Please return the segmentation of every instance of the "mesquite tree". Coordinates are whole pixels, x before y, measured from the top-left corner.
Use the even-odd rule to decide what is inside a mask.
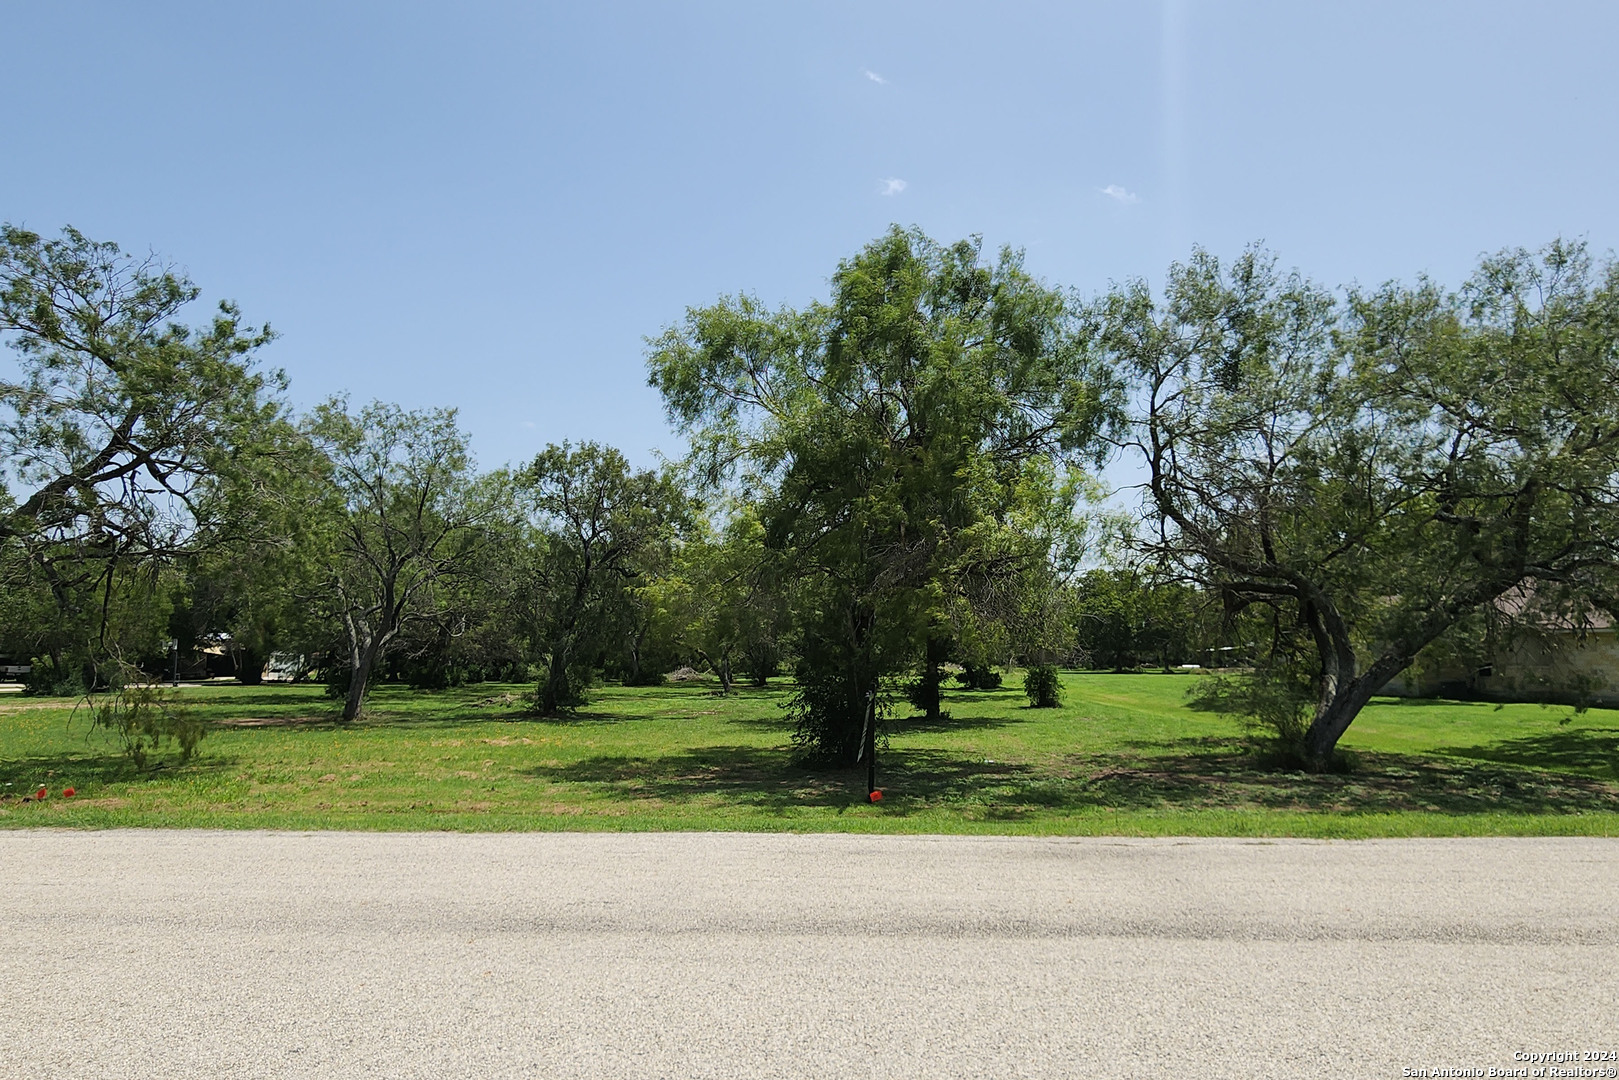
[[[871,750],[870,709],[883,679],[924,660],[925,642],[964,575],[1018,571],[992,553],[976,555],[984,523],[997,519],[1035,462],[1088,449],[1107,410],[1108,381],[1091,365],[1064,295],[1034,280],[1011,250],[986,266],[976,239],[943,247],[919,233],[894,229],[836,269],[829,302],[771,312],[745,294],[696,310],[652,344],[651,382],[663,393],[671,419],[692,438],[694,463],[710,482],[733,481],[757,503],[767,545],[784,554],[793,578],[797,637],[797,741],[808,758],[848,765]]]
[[[667,563],[666,550],[690,516],[689,501],[668,471],[635,470],[617,449],[590,442],[579,445],[550,445],[516,476],[518,503],[531,541],[519,579],[517,607],[547,668],[536,698],[540,712],[550,715],[581,703],[595,648],[623,611],[631,585],[642,583],[650,567]]]
[[[257,455],[264,431],[275,426],[281,376],[254,372],[253,353],[273,337],[268,328],[245,325],[236,306],[222,302],[210,325],[193,329],[173,320],[200,293],[196,286],[154,257],[130,258],[113,243],[92,241],[70,227],[54,240],[8,224],[0,227],[0,336],[16,353],[15,375],[0,375],[0,549],[0,561],[50,589],[64,621],[73,622],[99,605],[99,637],[105,639],[114,574],[138,568],[150,574],[156,565],[193,549],[199,535],[210,530],[214,506],[199,498],[211,479]],[[65,642],[58,638],[45,644],[57,668]],[[6,588],[23,590],[29,583],[13,578]],[[96,641],[77,643],[95,652]]]
[[[454,410],[405,411],[392,404],[374,403],[351,415],[342,399],[318,406],[307,428],[330,460],[329,571],[323,585],[325,602],[342,628],[350,674],[342,717],[347,722],[359,717],[374,670],[412,622],[440,618],[442,586],[476,567],[484,545],[510,530],[504,514],[507,503],[501,474],[479,477],[474,471],[463,434],[456,427]]]
[[[1226,269],[1204,252],[1172,270],[1161,302],[1139,283],[1114,291],[1092,310],[1097,343],[1134,377],[1137,412],[1126,443],[1145,458],[1149,527],[1139,540],[1149,557],[1220,593],[1230,611],[1268,609],[1275,638],[1268,666],[1293,676],[1309,697],[1298,750],[1323,765],[1363,705],[1427,647],[1506,595],[1527,590],[1574,620],[1619,598],[1619,268],[1592,265],[1581,245],[1554,243],[1537,254],[1514,250],[1487,260],[1459,292],[1424,281],[1335,297],[1296,276],[1278,276],[1270,259],[1251,251]]]

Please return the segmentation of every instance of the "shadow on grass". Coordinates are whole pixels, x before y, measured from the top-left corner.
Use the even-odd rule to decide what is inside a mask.
[[[729,695],[720,695],[716,684],[680,683],[655,688],[607,686],[591,688],[586,703],[550,716],[534,709],[532,685],[494,684],[492,693],[484,686],[443,691],[391,691],[371,699],[361,723],[402,727],[445,728],[488,722],[523,723],[555,727],[689,720],[724,714],[741,706],[756,706],[765,714],[779,713],[774,704],[782,699],[779,688],[735,687]],[[754,724],[774,730],[782,727],[781,719],[773,714],[755,718],[729,717],[724,721]]]
[[[954,715],[947,710],[946,715],[934,721],[923,715],[889,718],[882,728],[892,736],[995,729],[1028,723],[1032,719],[1039,718],[1026,715],[1002,716],[979,715],[975,716]]]
[[[1036,813],[1099,810],[1269,810],[1364,813],[1419,811],[1453,814],[1619,812],[1619,786],[1589,777],[1478,762],[1366,753],[1356,755],[1351,771],[1329,774],[1280,771],[1267,766],[1259,755],[1221,740],[1199,740],[1192,746],[1166,754],[1117,754],[1072,757],[1052,768],[968,758],[958,753],[923,749],[893,749],[878,756],[878,785],[885,790],[884,814],[901,817],[932,810],[949,810],[985,820],[1013,821]],[[758,809],[781,811],[803,807],[844,807],[865,802],[865,770],[817,771],[793,765],[787,750],[742,746],[708,746],[655,757],[599,756],[564,765],[536,767],[525,771],[538,779],[603,787],[621,797],[678,803],[712,797]]]
[[[1453,759],[1356,751],[1345,772],[1323,773],[1277,770],[1252,750],[1208,748],[1198,751],[1132,757],[1121,756],[1073,759],[1075,778],[1081,780],[1087,798],[1118,809],[1256,809],[1374,813],[1417,811],[1458,814],[1496,813],[1557,814],[1576,812],[1619,812],[1619,787],[1595,777]]]
[[[891,717],[881,722],[880,730],[890,736],[902,736],[993,729],[1029,722],[1030,716],[964,716],[948,714],[935,721],[921,715]],[[778,710],[775,715],[744,716],[731,719],[728,723],[743,730],[785,734],[791,732],[795,723],[784,710]]]
[[[280,692],[255,690],[215,692],[193,696],[181,696],[181,701],[199,708],[220,707],[252,707],[273,706],[285,708],[296,707],[307,707],[311,704],[334,701],[316,688],[305,686]]]
[[[563,765],[538,765],[521,772],[542,780],[606,787],[625,797],[679,802],[714,795],[749,807],[782,810],[805,806],[848,806],[864,799],[863,774],[809,770],[793,765],[786,750],[744,746],[705,746],[656,756],[602,755]]]
[[[189,762],[180,765],[177,753],[168,748],[156,755],[146,770],[139,770],[127,756],[101,748],[88,748],[82,753],[68,751],[53,754],[29,755],[0,761],[0,791],[15,797],[45,784],[55,797],[63,786],[85,787],[210,774],[236,767],[240,763],[236,758],[209,754],[203,749]]]
[[[1443,747],[1434,752],[1456,758],[1471,759],[1532,768],[1576,773],[1619,780],[1619,729],[1569,728],[1555,731],[1482,745]]]
[[[606,787],[625,797],[680,802],[714,796],[752,808],[779,811],[805,807],[844,807],[866,804],[866,769],[813,769],[796,765],[786,749],[745,746],[707,746],[655,757],[599,756],[563,765],[534,767],[523,772],[543,780]],[[991,786],[1013,785],[1030,789],[1035,778],[1026,765],[984,763],[936,751],[891,751],[879,755],[879,786],[900,794],[901,800],[885,803],[885,811],[902,816],[940,804],[958,804]]]

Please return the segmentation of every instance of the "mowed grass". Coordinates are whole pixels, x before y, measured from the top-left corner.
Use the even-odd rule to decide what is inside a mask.
[[[1619,711],[1380,699],[1364,712],[1343,742],[1351,768],[1323,775],[1275,770],[1229,719],[1185,707],[1191,676],[1065,673],[1063,708],[1031,710],[1018,689],[947,694],[948,720],[934,723],[901,714],[887,724],[888,747],[879,754],[880,804],[865,801],[865,770],[815,771],[793,765],[783,686],[719,697],[712,683],[595,690],[591,704],[567,720],[540,720],[523,709],[531,687],[483,685],[438,693],[379,687],[364,721],[344,728],[319,687],[200,687],[179,692],[213,727],[192,763],[138,774],[106,732],[93,731],[71,701],[0,697],[0,826],[453,830],[765,830],[886,832],[1368,837],[1426,835],[1619,834]],[[43,784],[52,793],[44,803],[21,798]]]

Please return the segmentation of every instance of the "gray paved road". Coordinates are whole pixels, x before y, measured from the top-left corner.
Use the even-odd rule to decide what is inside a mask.
[[[1619,1050],[1619,842],[1608,840],[1431,840],[1345,843],[718,835],[380,835],[114,831],[0,833],[0,1076],[197,1077],[1399,1077],[1406,1068],[1508,1068],[1516,1051]]]

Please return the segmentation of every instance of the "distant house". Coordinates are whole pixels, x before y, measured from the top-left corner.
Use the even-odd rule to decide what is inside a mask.
[[[1474,665],[1455,659],[1411,670],[1391,682],[1384,692],[1402,696],[1441,696],[1483,698],[1488,700],[1575,703],[1619,707],[1619,628],[1608,614],[1590,607],[1571,612],[1541,606],[1532,587],[1504,595],[1496,604],[1499,631],[1490,634],[1483,654]]]

